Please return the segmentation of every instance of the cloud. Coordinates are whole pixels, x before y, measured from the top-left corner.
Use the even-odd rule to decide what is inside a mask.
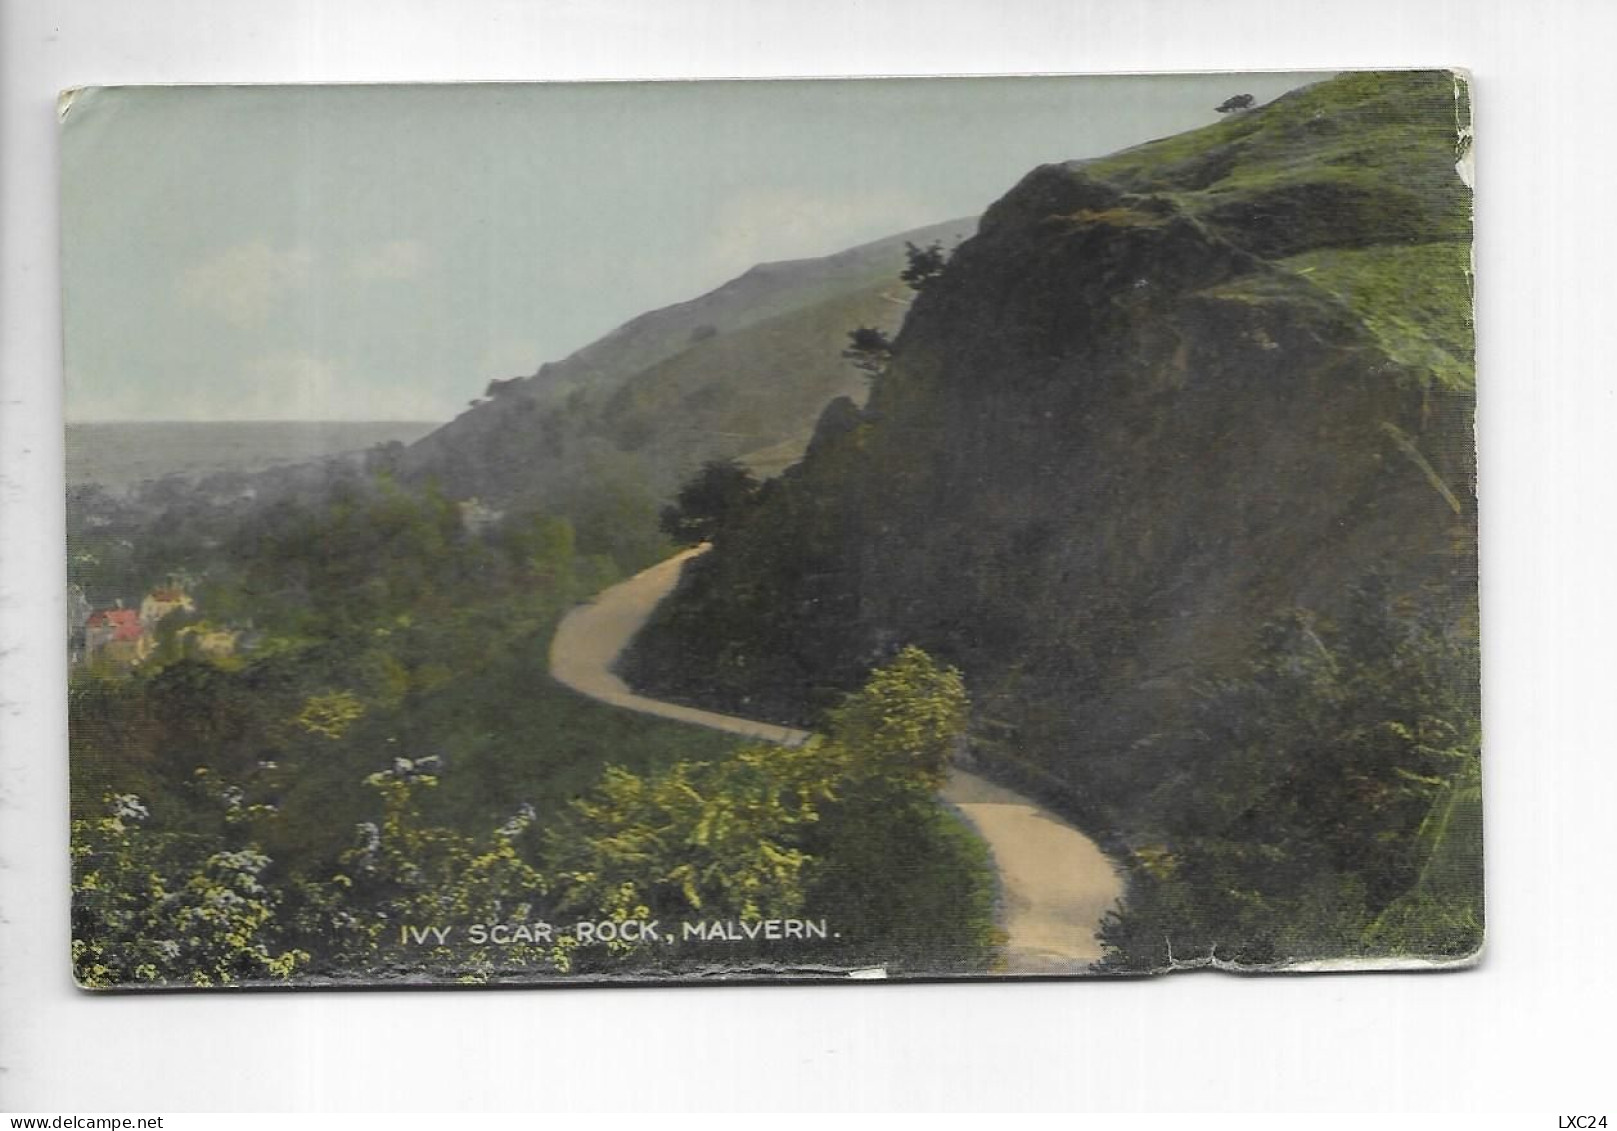
[[[304,353],[288,352],[259,357],[242,365],[240,382],[230,403],[208,406],[199,416],[206,419],[287,419],[368,421],[449,419],[459,407],[431,390],[394,383],[365,380],[337,361]]]
[[[505,377],[532,374],[544,358],[540,344],[531,338],[508,337],[488,344],[478,357],[477,372],[492,377]]]
[[[301,246],[278,250],[263,239],[231,247],[213,257],[186,269],[179,280],[180,296],[188,304],[208,310],[241,329],[263,325],[288,293],[308,285],[312,258],[311,252]]]
[[[763,261],[827,255],[926,223],[931,213],[923,201],[905,193],[870,191],[824,194],[789,188],[763,187],[746,189],[726,201],[718,215],[716,235],[707,255],[711,267],[718,275],[733,276]]]
[[[358,253],[349,261],[347,270],[350,277],[363,281],[405,281],[419,278],[427,263],[426,247],[418,240],[395,240],[373,246]]]

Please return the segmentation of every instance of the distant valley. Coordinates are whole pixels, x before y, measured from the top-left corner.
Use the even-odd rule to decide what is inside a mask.
[[[140,422],[69,423],[66,428],[66,476],[69,487],[96,484],[121,490],[172,475],[195,479],[219,473],[248,473],[345,454],[360,453],[379,444],[414,442],[440,426],[433,422],[214,421]]]

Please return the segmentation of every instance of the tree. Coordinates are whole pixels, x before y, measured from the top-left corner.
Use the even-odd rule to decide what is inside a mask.
[[[938,665],[925,651],[910,645],[888,664],[872,673],[863,688],[830,716],[833,739],[849,751],[851,778],[875,780],[892,789],[921,791],[929,794],[943,786],[955,747],[967,731],[968,698],[960,671]]]
[[[1251,108],[1255,102],[1254,95],[1247,93],[1243,93],[1229,98],[1215,108],[1217,113],[1224,114],[1243,111]]]
[[[680,490],[675,503],[662,511],[660,525],[662,531],[677,542],[687,545],[694,545],[713,540],[727,526],[738,518],[755,499],[760,485],[751,472],[733,459],[708,461],[694,477]]]
[[[849,333],[849,344],[842,352],[842,356],[874,381],[884,375],[892,358],[892,342],[886,333],[878,328],[863,325]],[[907,266],[900,272],[900,278],[914,291],[921,292],[942,275],[951,256],[938,240],[923,248],[906,241]]]
[[[892,343],[883,331],[871,327],[861,326],[849,333],[849,344],[840,355],[874,380],[884,374],[892,354]]]
[[[935,241],[923,248],[907,241],[905,246],[908,263],[899,276],[913,290],[920,292],[942,275],[950,256],[944,249],[940,241]]]
[[[986,969],[1002,939],[994,925],[994,878],[987,846],[955,815],[944,810],[937,797],[968,724],[968,698],[961,674],[912,646],[872,673],[862,688],[829,714],[826,747],[831,763],[840,769],[834,785],[835,801],[809,829],[808,851],[816,857],[807,902],[834,915],[847,942],[847,958],[924,971]]]

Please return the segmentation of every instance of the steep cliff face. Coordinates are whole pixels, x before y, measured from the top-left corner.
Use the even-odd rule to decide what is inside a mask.
[[[1158,785],[1185,773],[1183,734],[1196,691],[1249,662],[1264,624],[1300,608],[1329,620],[1366,576],[1381,577],[1392,601],[1435,612],[1451,625],[1474,626],[1474,534],[1468,188],[1457,171],[1468,108],[1453,76],[1426,72],[1352,76],[1302,90],[1234,120],[1101,160],[1040,167],[986,213],[979,231],[918,297],[866,409],[841,401],[827,411],[807,458],[764,492],[747,521],[723,533],[642,636],[625,674],[660,694],[804,722],[896,647],[914,643],[962,667],[974,694],[982,756],[1086,816],[1102,810],[1118,830],[1151,829]]]

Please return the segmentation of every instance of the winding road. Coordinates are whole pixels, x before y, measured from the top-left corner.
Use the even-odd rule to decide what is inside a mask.
[[[1102,955],[1096,932],[1102,918],[1123,893],[1122,876],[1095,843],[1064,820],[1025,797],[956,768],[940,795],[960,811],[989,846],[1000,878],[1001,925],[1007,937],[1002,973],[1020,975],[1081,973]],[[785,745],[796,745],[810,738],[808,732],[656,700],[634,693],[612,670],[617,659],[659,603],[676,586],[683,563],[706,549],[701,546],[675,556],[601,593],[564,616],[551,645],[550,670],[555,680],[580,693],[613,706]]]

